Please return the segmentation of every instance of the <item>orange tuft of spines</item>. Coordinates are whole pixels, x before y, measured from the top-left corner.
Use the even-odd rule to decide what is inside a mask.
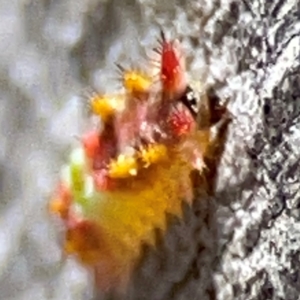
[[[63,219],[65,219],[68,217],[69,209],[71,203],[72,197],[71,193],[70,188],[66,186],[67,185],[62,182],[61,181],[59,185],[53,199],[49,204],[49,211],[59,216]]]

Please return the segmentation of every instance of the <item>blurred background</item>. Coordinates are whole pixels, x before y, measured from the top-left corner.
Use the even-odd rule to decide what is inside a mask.
[[[229,108],[234,117],[220,171],[216,196],[196,202],[194,206],[186,208],[184,221],[171,220],[170,230],[157,251],[145,247],[143,261],[133,278],[128,294],[121,299],[292,299],[299,299],[300,283],[299,171],[300,143],[299,115],[300,105],[300,9],[296,1],[175,0],[89,0],[83,1],[61,0],[0,0],[0,300],[38,299],[77,300],[86,299],[115,299],[115,296],[94,293],[90,276],[72,259],[62,260],[60,245],[60,228],[47,214],[47,204],[57,180],[60,168],[76,139],[88,126],[85,94],[92,90],[110,92],[119,87],[114,63],[119,62],[126,66],[143,66],[149,51],[156,46],[160,26],[171,37],[180,38],[187,55],[190,78],[214,86],[221,97],[230,99]]]

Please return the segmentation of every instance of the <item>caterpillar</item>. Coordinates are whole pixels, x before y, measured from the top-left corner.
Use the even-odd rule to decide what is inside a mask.
[[[199,126],[197,119],[198,111],[197,100],[193,93],[192,88],[188,85],[183,54],[177,41],[168,41],[162,32],[161,37],[161,46],[159,50],[161,61],[159,87],[154,87],[157,83],[151,76],[139,71],[127,70],[119,65],[125,92],[118,92],[114,95],[92,95],[89,100],[92,113],[99,117],[103,125],[100,129],[93,129],[85,134],[78,145],[70,154],[68,163],[63,167],[58,187],[49,204],[50,211],[61,219],[65,229],[65,238],[64,249],[65,253],[76,257],[80,263],[92,270],[96,279],[97,287],[105,291],[113,289],[125,291],[137,262],[140,258],[143,243],[155,245],[155,229],[159,227],[164,233],[168,227],[166,215],[171,214],[180,218],[182,214],[182,202],[192,203],[194,196],[194,181],[191,175],[194,171],[201,177],[209,177],[210,160],[206,159],[214,150],[214,144],[220,143],[211,138],[209,128]],[[209,108],[208,115],[213,114],[213,107]],[[221,122],[224,116],[217,116]],[[205,184],[205,179],[198,184]]]

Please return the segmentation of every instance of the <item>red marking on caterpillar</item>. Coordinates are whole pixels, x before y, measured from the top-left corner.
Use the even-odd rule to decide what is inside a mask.
[[[114,120],[110,120],[110,121],[104,124],[104,127],[101,133],[101,137],[99,137],[99,146],[97,150],[93,159],[92,166],[95,171],[105,168],[110,161],[110,159],[115,157],[117,152],[117,141]]]
[[[173,96],[177,97],[181,95],[187,87],[187,83],[185,65],[185,60],[183,52],[180,45],[179,41],[176,40],[172,41],[167,40],[163,31],[161,31],[161,36],[160,47],[155,49],[154,50],[161,55],[160,77],[163,87],[164,92]]]
[[[191,132],[196,127],[196,123],[195,120],[189,111],[185,106],[180,106],[182,107],[176,107],[173,112],[171,112],[169,119],[169,125],[170,123],[171,130],[174,135],[179,137],[187,134]]]
[[[85,150],[85,152],[88,158],[94,158],[96,154],[100,147],[100,140],[99,133],[96,131],[92,131],[87,133],[82,137],[82,143]]]
[[[93,176],[97,191],[109,191],[113,190],[116,185],[116,184],[115,180],[109,177],[108,174],[107,170],[103,169],[95,171],[94,170]]]

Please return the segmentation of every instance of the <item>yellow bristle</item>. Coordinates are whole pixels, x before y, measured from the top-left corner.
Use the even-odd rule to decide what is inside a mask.
[[[90,102],[92,112],[97,115],[101,117],[103,121],[105,121],[114,114],[116,110],[120,110],[123,108],[124,104],[124,96],[120,95],[112,96],[103,96],[95,94],[91,99]]]
[[[131,156],[119,155],[117,159],[112,161],[111,162],[108,169],[109,171],[109,176],[112,178],[126,178],[132,176],[136,176],[137,172],[138,165],[135,157]]]
[[[152,81],[150,77],[144,74],[136,72],[137,71],[125,71],[123,75],[123,83],[125,88],[129,93],[134,94],[139,93],[137,94],[147,93],[149,90],[152,83]]]
[[[142,160],[145,164],[145,167],[149,167],[152,164],[162,161],[166,160],[167,156],[167,149],[165,145],[161,144],[154,144],[149,146],[145,148],[142,148],[140,152],[140,156]]]

